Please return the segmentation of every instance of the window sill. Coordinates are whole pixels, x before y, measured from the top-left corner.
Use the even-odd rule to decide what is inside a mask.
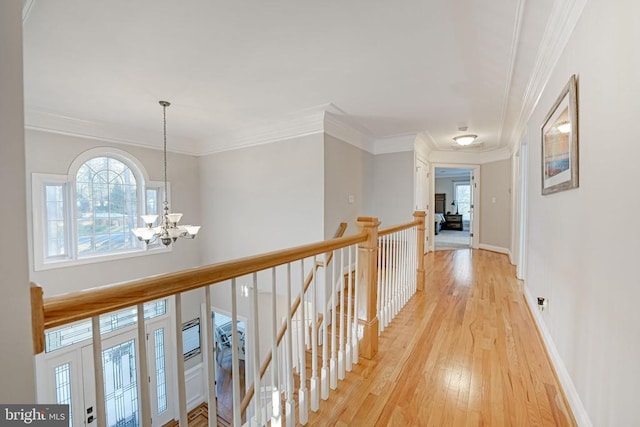
[[[96,263],[126,259],[136,257],[152,255],[170,252],[172,251],[172,246],[166,247],[160,245],[150,249],[139,249],[126,251],[104,255],[93,255],[75,259],[70,259],[50,260],[43,262],[36,262],[34,266],[34,271],[43,271],[61,268],[71,267]]]

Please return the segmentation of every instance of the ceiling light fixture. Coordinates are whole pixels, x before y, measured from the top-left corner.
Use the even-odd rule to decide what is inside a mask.
[[[457,136],[453,138],[456,143],[462,146],[471,145],[477,137],[477,135],[472,134],[469,134],[465,135]]]
[[[144,241],[147,244],[154,243],[158,238],[163,245],[167,246],[176,241],[178,237],[194,239],[198,232],[201,226],[187,225],[177,225],[183,215],[182,213],[170,213],[168,200],[167,181],[167,143],[166,120],[166,108],[170,106],[170,102],[164,101],[158,101],[163,108],[164,153],[164,196],[162,220],[159,226],[152,227],[159,215],[141,215],[146,227],[132,229],[132,231],[140,241]]]

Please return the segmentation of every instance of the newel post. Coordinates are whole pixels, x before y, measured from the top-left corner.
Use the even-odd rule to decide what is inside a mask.
[[[44,308],[43,295],[43,288],[31,282],[30,287],[31,313],[32,321],[32,337],[34,350],[34,354],[39,354],[43,352],[45,348]]]
[[[416,221],[419,221],[420,223],[417,228],[417,260],[416,283],[417,291],[423,291],[425,286],[425,271],[424,267],[425,239],[425,221],[426,213],[423,211],[415,211],[413,215]]]
[[[377,304],[377,286],[378,230],[379,222],[377,218],[369,217],[359,217],[356,222],[360,232],[367,231],[368,239],[364,242],[360,243],[358,247],[358,314],[359,355],[367,359],[371,359],[378,353],[378,331]]]

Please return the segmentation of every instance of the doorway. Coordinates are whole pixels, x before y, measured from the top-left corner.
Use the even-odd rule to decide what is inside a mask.
[[[97,417],[93,348],[91,341],[91,320],[46,332],[47,353],[36,358],[38,402],[70,405],[70,426],[95,425]],[[106,426],[138,427],[142,425],[140,416],[139,373],[140,366],[137,327],[134,320],[137,314],[135,309],[101,316],[103,377],[104,385]],[[167,315],[145,321],[147,363],[149,375],[152,426],[161,426],[173,419],[173,377],[167,371],[167,366],[172,366],[169,351],[171,345],[170,322]],[[145,312],[158,309],[158,303],[149,303],[156,306],[150,309],[145,304]],[[105,332],[110,323],[114,330]],[[167,308],[163,300],[162,310]]]
[[[434,220],[432,238],[432,250],[450,250],[474,248],[478,248],[478,234],[475,230],[478,223],[477,197],[479,185],[479,165],[442,165],[436,164],[433,171],[434,207]]]
[[[211,314],[213,318],[214,329],[215,363],[216,392],[217,400],[217,411],[218,417],[228,422],[233,420],[233,381],[232,362],[234,342],[232,336],[232,330],[233,328],[231,314],[213,308]],[[240,399],[244,398],[246,386],[245,353],[246,351],[246,320],[237,319],[236,326],[238,341],[235,345],[237,349],[239,357],[239,369]]]

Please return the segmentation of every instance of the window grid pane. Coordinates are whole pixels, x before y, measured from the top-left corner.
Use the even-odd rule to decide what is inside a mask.
[[[86,340],[90,340],[92,336],[92,325],[90,320],[87,320],[51,331],[46,331],[45,336],[45,351],[48,353]],[[137,311],[134,307],[133,309],[127,309],[114,313],[107,314],[100,317],[101,330],[101,334],[106,334],[135,324],[137,320]],[[145,319],[149,319],[166,314],[166,300],[161,300],[144,304],[145,314]]]
[[[130,231],[137,226],[138,211],[137,192],[137,184],[133,172],[122,162],[116,159],[107,157],[97,157],[89,160],[80,168],[76,176],[77,211],[78,255],[83,256],[101,253],[115,252],[137,248],[139,244]]]
[[[46,223],[45,228],[46,258],[67,256],[66,228],[64,210],[65,203],[64,192],[64,184],[45,184],[45,217]]]
[[[71,368],[69,363],[68,363],[55,367],[55,380],[56,402],[58,404],[64,404],[69,405],[69,426],[73,427],[72,412],[72,402],[71,398],[72,394],[71,385]]]
[[[166,372],[165,361],[164,328],[155,330],[154,334],[155,342],[156,378],[157,386],[157,410],[158,414],[161,414],[167,410]]]
[[[139,425],[138,414],[138,403],[135,341],[131,340],[102,351],[102,357],[104,376],[105,409],[108,427],[133,427]]]

